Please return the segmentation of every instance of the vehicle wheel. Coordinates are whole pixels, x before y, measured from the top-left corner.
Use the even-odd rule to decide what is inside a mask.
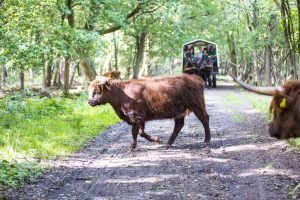
[[[213,88],[216,88],[217,84],[216,81],[217,83],[216,76],[215,74],[213,77]]]

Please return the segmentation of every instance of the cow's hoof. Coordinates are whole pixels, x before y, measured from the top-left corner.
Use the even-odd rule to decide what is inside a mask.
[[[165,143],[164,148],[168,149],[172,147],[171,146],[170,144],[166,144]]]
[[[160,138],[156,136],[152,136],[151,138],[153,141],[154,142],[160,144]]]
[[[128,153],[132,153],[135,152],[135,148],[131,148],[131,146],[128,150]]]
[[[205,138],[204,143],[210,143],[210,139],[206,139]]]
[[[134,152],[136,148],[136,145],[132,145],[132,143],[129,147],[128,153],[129,152]]]

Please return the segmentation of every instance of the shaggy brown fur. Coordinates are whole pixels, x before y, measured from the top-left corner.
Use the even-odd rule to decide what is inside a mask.
[[[189,111],[194,112],[197,117],[203,124],[205,131],[205,142],[209,142],[210,140],[209,117],[205,109],[204,92],[203,94],[204,85],[203,80],[197,76],[184,74],[184,75],[160,77],[148,79],[142,79],[123,81],[112,80],[107,77],[105,83],[100,84],[99,79],[94,80],[89,87],[89,98],[88,102],[92,106],[100,105],[108,103],[113,107],[118,116],[132,126],[132,137],[131,148],[134,149],[136,147],[138,134],[151,142],[159,142],[159,138],[147,135],[144,131],[146,121],[152,120],[173,118],[175,122],[175,126],[172,134],[168,141],[167,146],[171,145],[184,125],[184,118]],[[99,78],[103,81],[103,76]]]
[[[120,79],[120,72],[118,71],[109,71],[105,73],[104,72],[103,76],[108,77],[112,79]]]
[[[269,132],[271,136],[283,139],[286,139],[294,137],[300,137],[300,80],[288,80],[283,86],[283,92],[276,92],[273,96],[272,102],[270,106],[270,110],[273,114],[273,119],[269,126]],[[284,98],[286,99],[286,107],[281,109],[280,105]]]

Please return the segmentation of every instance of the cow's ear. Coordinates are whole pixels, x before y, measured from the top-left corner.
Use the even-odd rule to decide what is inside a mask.
[[[287,109],[291,107],[293,103],[293,98],[289,96],[283,95],[279,95],[275,97],[275,102],[276,106],[282,109]]]

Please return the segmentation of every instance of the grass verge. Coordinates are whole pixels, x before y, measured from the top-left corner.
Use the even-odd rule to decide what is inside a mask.
[[[228,93],[225,93],[224,98],[225,103],[232,105],[236,105],[238,106],[242,104],[242,100],[237,96],[230,92],[226,92]]]
[[[40,98],[28,94],[16,94],[1,100],[0,101],[0,185],[21,185],[26,181],[38,176],[45,168],[36,163],[37,160],[54,158],[60,156],[64,156],[70,153],[78,150],[89,140],[97,135],[104,130],[110,125],[120,121],[110,106],[94,107],[88,106],[86,102],[87,96],[83,95],[75,98]]]

